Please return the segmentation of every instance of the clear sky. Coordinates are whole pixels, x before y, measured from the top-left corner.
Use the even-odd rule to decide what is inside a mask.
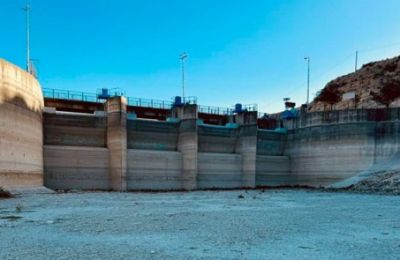
[[[184,51],[188,52],[186,94],[198,97],[199,104],[221,106],[230,106],[238,102],[246,104],[257,103],[260,111],[275,112],[283,108],[282,97],[290,97],[299,104],[306,101],[307,66],[304,57],[311,56],[311,97],[331,79],[354,70],[355,51],[359,49],[359,63],[400,55],[400,0],[196,0],[30,0],[32,6],[31,23],[31,57],[36,59],[42,87],[96,92],[99,87],[119,87],[125,90],[129,96],[167,100],[181,93],[179,54]],[[26,0],[0,0],[0,56],[25,68],[25,26],[24,13],[21,9]]]

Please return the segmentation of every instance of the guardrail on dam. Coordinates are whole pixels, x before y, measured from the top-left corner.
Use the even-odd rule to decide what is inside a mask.
[[[128,106],[125,97],[113,97],[104,103],[88,102],[77,100],[46,99],[43,113],[43,100],[38,83],[32,76],[5,61],[1,61],[0,94],[0,186],[33,186],[44,185],[52,189],[117,190],[183,190],[222,188],[251,188],[263,186],[296,185],[324,186],[356,175],[379,163],[381,165],[388,161],[399,151],[400,142],[399,109],[334,111],[323,113],[301,113],[295,118],[284,120],[280,123],[284,128],[273,130],[261,129],[257,111],[245,111],[228,116],[200,113],[198,105],[192,104],[163,109],[136,107]],[[131,117],[133,111],[139,117]]]

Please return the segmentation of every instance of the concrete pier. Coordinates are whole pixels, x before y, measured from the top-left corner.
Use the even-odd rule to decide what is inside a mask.
[[[256,172],[257,150],[257,111],[251,112],[242,112],[236,115],[235,116],[235,120],[240,126],[240,130],[237,142],[236,149],[236,153],[240,154],[242,159],[242,187],[249,188],[255,188],[256,184]]]
[[[172,116],[176,117],[180,119],[179,133],[178,140],[178,146],[177,144],[178,151],[182,153],[182,178],[183,182],[182,185],[183,189],[188,190],[193,190],[197,188],[198,162],[198,144],[197,123],[198,113],[197,109],[197,105],[184,105],[180,107],[175,107],[171,110]]]
[[[109,150],[109,154],[110,170],[109,174],[110,182],[110,188],[115,191],[127,191],[127,130],[126,123],[127,125],[126,112],[126,98],[122,97],[112,97],[106,101],[107,123],[107,146]]]

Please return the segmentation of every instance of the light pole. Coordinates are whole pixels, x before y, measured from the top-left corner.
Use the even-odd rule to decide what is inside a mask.
[[[28,2],[23,9],[26,13],[26,69],[28,73],[31,73],[30,48],[30,12],[31,8]]]
[[[310,78],[310,57],[308,56],[304,58],[307,62],[307,101],[306,103],[308,107],[309,104],[309,94]]]
[[[358,51],[356,51],[355,60],[355,72],[357,72],[358,62]]]
[[[185,96],[185,60],[188,56],[186,52],[184,52],[180,54],[181,65],[182,79],[182,97],[184,103],[185,101],[184,102]]]

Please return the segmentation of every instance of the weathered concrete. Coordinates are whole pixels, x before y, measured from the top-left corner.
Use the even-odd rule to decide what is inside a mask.
[[[126,123],[127,125],[126,110],[126,98],[122,97],[114,97],[107,100],[106,104],[107,120],[107,146],[109,150],[110,174],[110,186],[112,190],[119,191],[127,191],[127,182],[126,178],[127,172],[127,130]]]
[[[179,122],[168,122],[152,121],[137,119],[133,120],[127,120],[127,135],[128,149],[158,150],[169,151],[177,151],[177,147],[179,128]]]
[[[291,175],[290,170],[290,162],[288,156],[273,156],[257,155],[256,170],[256,186],[260,187],[265,186],[279,186],[291,184],[292,180],[296,178],[295,176]]]
[[[279,132],[272,130],[258,130],[257,135],[257,154],[259,155],[278,156],[283,155],[285,147],[287,135],[286,133]]]
[[[239,154],[241,155],[242,163],[242,187],[249,188],[255,188],[256,182],[256,170],[257,148],[257,112],[246,112],[237,114],[235,117],[236,123],[240,124],[240,131],[235,150]]]
[[[197,156],[198,154],[198,144],[197,121],[197,105],[185,105],[181,107],[176,107],[172,109],[172,114],[177,116],[180,120],[178,143],[177,145],[178,151],[182,153],[182,167],[183,189],[188,190],[193,190],[197,188],[198,160]]]
[[[242,187],[242,160],[241,156],[237,154],[223,153],[198,153],[198,188],[201,189],[233,188],[238,188]]]
[[[0,186],[7,188],[19,186],[43,186],[43,130],[42,121],[43,99],[42,93],[39,84],[35,78],[20,68],[1,59],[0,60]]]
[[[91,147],[106,147],[107,133],[107,121],[106,117],[87,114],[80,114],[82,115],[64,113],[60,114],[44,112],[43,114],[44,118],[44,145],[84,146]]]
[[[375,122],[356,123],[325,126],[313,126],[289,131],[287,146],[284,153],[290,157],[290,167],[293,177],[288,184],[295,184],[317,186],[324,186],[353,176],[373,165],[375,161]]]
[[[127,189],[131,191],[136,190],[180,190],[183,188],[182,167],[182,155],[180,152],[147,150],[140,150],[128,149],[128,155],[127,160],[128,164],[127,181]]]
[[[228,128],[223,126],[201,125],[198,128],[198,146],[199,152],[222,153],[235,153],[235,151],[238,135],[239,137],[239,128]]]
[[[44,163],[45,177],[44,182],[46,187],[53,189],[69,190],[70,189],[93,190],[110,190],[109,173],[109,152],[107,148],[70,146],[60,146],[46,145],[44,148]]]

